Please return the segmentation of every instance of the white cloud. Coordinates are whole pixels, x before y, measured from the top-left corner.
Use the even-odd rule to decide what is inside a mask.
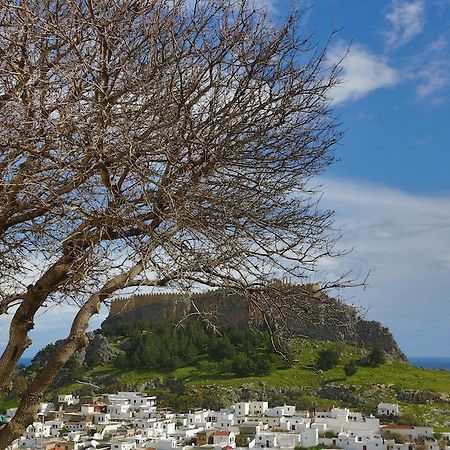
[[[399,79],[395,70],[389,66],[385,59],[371,53],[363,47],[356,44],[352,45],[348,52],[344,44],[340,43],[329,49],[327,57],[327,62],[331,65],[337,64],[340,60],[342,83],[331,90],[330,95],[334,103],[340,103],[351,100],[356,100],[364,97],[375,90],[395,85]]]
[[[450,284],[450,197],[419,196],[380,186],[332,179],[324,182],[324,205],[336,211],[336,225],[342,229],[343,237],[340,246],[354,249],[350,254],[339,260],[334,260],[334,266],[325,268],[333,275],[349,268],[362,275],[373,269],[369,278],[369,288],[365,291],[350,292],[362,305],[370,308],[368,317],[380,321],[390,327],[403,350],[411,356],[417,355],[444,356],[447,350],[438,346],[438,342],[450,342],[450,329],[443,325],[450,320],[449,298]]]
[[[34,329],[30,333],[30,337],[33,345],[24,352],[24,357],[31,357],[44,346],[57,340],[65,338],[69,334],[72,321],[78,311],[78,307],[67,305],[60,305],[54,304],[42,309],[36,316]],[[0,350],[2,352],[8,341],[9,335],[9,326],[11,319],[11,315],[2,315],[0,318]],[[92,330],[99,328],[102,322],[106,317],[108,312],[106,307],[102,306],[100,313],[91,318],[89,329]]]
[[[393,0],[390,5],[389,9],[385,16],[390,25],[389,30],[385,33],[387,42],[391,47],[399,47],[409,42],[417,35],[423,31],[425,22],[425,5],[424,0],[414,0],[410,1],[406,0]]]
[[[431,102],[436,104],[444,102],[448,100],[448,88],[450,85],[450,65],[448,39],[444,33],[433,40],[410,59],[409,65],[404,68],[402,77],[406,80],[412,80],[415,84],[415,88],[417,99],[422,100],[431,100]]]

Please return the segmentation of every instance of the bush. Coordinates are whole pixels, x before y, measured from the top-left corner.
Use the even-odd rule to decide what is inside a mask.
[[[369,366],[376,367],[381,365],[385,363],[386,357],[385,353],[383,351],[376,348],[373,348],[370,352],[367,357],[367,363]]]
[[[239,353],[232,359],[232,370],[236,375],[245,377],[246,376],[254,375],[256,371],[256,366],[252,359],[248,358],[244,353]]]
[[[325,349],[320,351],[318,355],[318,359],[316,363],[316,368],[322,370],[329,370],[338,365],[339,361],[340,355],[339,351],[335,348]]]
[[[344,372],[346,376],[350,376],[355,374],[357,370],[357,366],[356,361],[349,361],[345,364],[344,368]]]

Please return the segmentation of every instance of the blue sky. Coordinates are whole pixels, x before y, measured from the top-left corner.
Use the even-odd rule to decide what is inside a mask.
[[[303,0],[293,5],[305,9],[303,26],[306,33],[313,32],[318,41],[324,43],[334,28],[341,29],[330,45],[328,53],[330,62],[341,59],[350,44],[350,50],[342,64],[342,85],[333,92],[335,110],[345,132],[341,145],[335,150],[339,161],[327,170],[318,183],[323,183],[324,195],[323,206],[335,210],[335,226],[344,234],[339,246],[354,250],[344,258],[331,262],[326,269],[331,278],[349,268],[362,276],[371,271],[367,289],[353,289],[343,297],[368,309],[367,318],[379,320],[390,327],[404,352],[410,356],[450,356],[450,163],[450,152],[448,134],[450,127],[450,0]],[[70,308],[55,307],[39,318],[33,338],[34,344],[26,354],[31,355],[43,345],[66,335],[73,312]],[[287,9],[285,0],[256,0],[266,2],[275,18]],[[93,322],[92,328],[96,328],[108,313],[104,310]],[[0,343],[5,338],[6,324],[0,321]]]
[[[450,150],[448,136],[450,118],[450,0],[323,0],[301,3],[308,8],[305,26],[322,40],[334,28],[341,29],[329,48],[329,61],[335,61],[349,51],[342,64],[342,84],[334,93],[335,108],[346,131],[342,142],[336,153],[339,161],[324,174],[324,205],[336,211],[336,226],[344,235],[339,245],[354,250],[330,269],[337,274],[345,266],[361,274],[371,270],[367,289],[346,294],[351,301],[368,308],[367,317],[379,320],[390,327],[403,350],[409,355],[449,356],[450,322]]]
[[[448,195],[450,191],[449,169],[450,165],[450,155],[448,151],[447,128],[449,123],[450,101],[449,89],[450,81],[450,1],[415,0],[381,1],[323,0],[310,5],[307,24],[308,28],[322,30],[321,35],[332,27],[333,21],[340,31],[329,51],[335,59],[343,54],[350,44],[350,52],[343,63],[343,83],[337,91],[337,110],[347,131],[338,154],[342,161],[330,170],[331,175],[378,183],[420,194]]]

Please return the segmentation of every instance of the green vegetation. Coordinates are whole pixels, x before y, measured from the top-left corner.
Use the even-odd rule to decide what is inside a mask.
[[[348,361],[344,366],[344,372],[346,376],[351,376],[355,374],[357,370],[357,366],[356,361],[352,360],[350,361]]]
[[[221,327],[220,335],[209,330],[200,322],[189,321],[185,327],[174,328],[172,324],[164,324],[156,329],[149,328],[144,322],[136,326],[129,326],[125,323],[119,323],[109,333],[122,343],[118,348],[122,351],[113,364],[117,368],[125,368],[173,371],[191,366],[200,366],[207,364],[202,370],[210,373],[211,367],[208,362],[216,363],[213,371],[224,374],[242,376],[258,376],[268,374],[277,367],[282,366],[283,362],[273,351],[268,333],[251,330],[247,328],[241,329],[237,327]]]
[[[377,367],[385,363],[386,359],[386,355],[383,351],[376,348],[373,348],[367,356],[366,362],[368,366]]]
[[[216,335],[194,323],[181,330],[163,327],[150,331],[142,324],[131,332],[122,324],[121,335],[109,335],[108,340],[118,352],[118,358],[108,365],[84,369],[81,374],[74,361],[69,364],[62,373],[77,374],[78,379],[91,382],[101,387],[101,392],[139,388],[150,381],[152,393],[158,396],[161,405],[183,410],[197,407],[218,408],[229,405],[230,389],[241,389],[244,384],[255,391],[255,397],[261,395],[273,404],[291,403],[302,409],[320,406],[345,406],[373,414],[378,401],[400,402],[403,422],[412,424],[417,423],[435,425],[437,432],[446,430],[450,409],[450,403],[438,401],[430,404],[415,404],[398,401],[396,396],[401,388],[450,394],[449,372],[417,368],[383,354],[384,363],[375,365],[376,357],[369,366],[373,351],[339,343],[304,340],[296,341],[291,350],[292,362],[288,365],[270,349],[268,335],[235,328],[222,329],[222,335]],[[93,388],[72,381],[48,392],[46,401],[61,393],[89,393]],[[134,355],[131,346],[137,343],[141,353],[152,351],[174,355],[174,362],[154,354],[149,362],[138,355]],[[318,369],[320,361],[333,359],[329,356],[340,355],[329,370]],[[320,390],[331,387],[344,390],[348,394],[340,397]],[[22,375],[16,378],[15,389],[18,396],[25,385],[25,379]],[[0,412],[17,404],[17,400],[9,398],[0,405]],[[136,362],[127,366],[126,362],[132,359]]]
[[[319,445],[311,447],[305,447],[298,445],[294,447],[294,450],[322,450],[327,447],[323,446],[325,445],[320,444]]]
[[[339,350],[335,347],[330,347],[332,348],[328,348],[321,350],[318,354],[318,359],[316,365],[317,369],[327,371],[335,367],[339,364],[340,354]]]

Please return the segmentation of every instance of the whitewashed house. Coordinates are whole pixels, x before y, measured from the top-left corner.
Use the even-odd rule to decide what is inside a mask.
[[[197,410],[199,411],[190,412],[186,415],[187,421],[187,426],[190,427],[206,426],[207,421],[208,423],[208,418],[211,411],[209,410]]]
[[[49,428],[51,438],[52,437],[59,437],[60,433],[60,431],[63,427],[65,423],[61,420],[53,420],[51,421],[46,421],[45,423]]]
[[[421,437],[426,438],[433,438],[434,435],[432,427],[415,426],[401,425],[388,425],[383,428],[385,431],[389,431],[393,433],[397,433],[407,438],[412,439],[416,439]]]
[[[213,434],[213,445],[220,445],[224,446],[226,445],[234,447],[235,445],[235,434],[231,431],[225,431],[221,430],[219,431],[215,431]]]
[[[239,402],[234,405],[234,411],[236,418],[239,417],[239,418],[247,416],[250,414],[250,403],[248,402]]]
[[[216,413],[214,418],[215,420],[212,424],[213,428],[215,428],[230,431],[231,427],[233,427],[235,423],[234,416],[234,414],[230,412],[218,412],[220,413]]]
[[[160,439],[153,442],[151,442],[149,446],[153,447],[157,450],[171,450],[175,448],[177,448],[177,441],[173,439]]]
[[[377,409],[377,415],[382,416],[398,416],[400,415],[399,406],[398,404],[388,403],[386,403],[382,402],[378,404]]]
[[[255,439],[255,447],[266,448],[273,448],[277,446],[277,433],[265,431],[261,431],[256,434]]]
[[[289,420],[290,424],[290,428],[292,432],[293,431],[299,432],[311,427],[311,419],[302,417],[300,417],[296,415],[297,416],[291,416]]]
[[[58,403],[69,405],[73,405],[78,404],[79,400],[78,397],[76,397],[71,394],[65,394],[61,395],[58,395]]]
[[[361,413],[351,412],[348,409],[334,408],[329,411],[317,413],[315,417],[315,423],[320,424],[326,424],[326,430],[329,430],[338,433],[350,431],[359,432],[369,431],[374,432],[379,432],[380,428],[379,419],[374,417],[364,417]]]
[[[16,413],[18,408],[10,408],[6,410],[6,417],[11,418],[9,419],[13,418]]]
[[[298,445],[300,445],[301,439],[300,434],[294,433],[277,433],[277,443],[279,447],[284,448],[293,448]]]
[[[132,438],[118,438],[111,441],[111,450],[132,450],[136,449],[137,445],[136,444],[136,440]]]
[[[251,401],[253,402],[249,402],[249,415],[252,416],[262,416],[268,408],[268,402],[264,401]]]
[[[131,408],[129,404],[127,403],[112,403],[114,404],[107,405],[107,412],[112,420],[119,420],[130,419],[132,415]]]
[[[95,413],[93,416],[93,423],[97,425],[101,425],[108,424],[111,422],[111,415],[108,413],[102,413],[98,412],[100,413]]]
[[[300,432],[300,436],[301,446],[306,448],[313,447],[317,446],[319,443],[319,439],[318,432],[317,428],[306,428]]]

